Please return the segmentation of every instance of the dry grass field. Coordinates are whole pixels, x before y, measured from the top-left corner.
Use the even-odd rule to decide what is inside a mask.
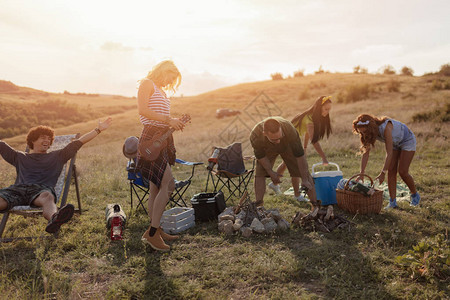
[[[450,89],[432,89],[435,80],[449,81],[448,77],[433,75],[418,77],[394,75],[354,74],[321,74],[289,79],[240,84],[191,97],[174,97],[172,104],[172,115],[191,114],[192,122],[182,131],[174,134],[178,157],[186,160],[206,162],[212,146],[224,146],[236,141],[242,142],[245,154],[253,154],[247,138],[256,122],[270,115],[280,115],[288,119],[308,108],[319,95],[332,95],[334,101],[331,113],[333,134],[321,144],[330,161],[337,163],[347,178],[359,171],[358,137],[351,133],[351,121],[360,113],[390,116],[407,124],[416,135],[418,144],[411,170],[422,198],[421,206],[412,209],[407,202],[400,202],[401,209],[368,216],[352,215],[336,209],[357,224],[350,230],[337,230],[330,233],[311,232],[292,226],[288,232],[248,237],[220,235],[215,222],[201,223],[181,234],[181,239],[173,243],[170,253],[155,252],[141,243],[140,238],[148,225],[148,218],[140,211],[130,212],[129,189],[125,167],[128,160],[122,154],[123,141],[129,136],[139,136],[141,128],[138,118],[135,97],[53,94],[22,88],[13,92],[0,92],[0,105],[7,102],[19,105],[47,100],[64,101],[96,114],[96,118],[55,129],[57,134],[84,133],[96,127],[97,119],[112,115],[113,126],[82,148],[77,157],[83,212],[62,228],[59,238],[0,244],[0,299],[11,299],[449,299],[449,276],[450,164],[448,108],[450,104]],[[107,203],[117,203],[123,206],[129,217],[123,241],[110,241],[105,225],[104,212]],[[278,208],[288,222],[297,211],[308,212],[309,204],[300,204],[285,195],[276,197],[267,191],[265,201],[266,208]],[[43,234],[45,220],[12,216],[6,235]],[[384,146],[377,143],[366,172],[375,178],[384,159]],[[0,188],[14,183],[15,170],[1,158],[0,163]],[[187,199],[204,189],[207,174],[204,167],[200,167],[187,194]],[[214,112],[219,108],[229,108],[242,111],[237,117],[217,119]],[[422,122],[412,121],[418,116],[437,111],[447,115],[447,122],[430,117]],[[17,149],[25,149],[25,134],[3,139]],[[350,92],[356,87],[364,87],[367,93],[358,101],[350,103]],[[309,148],[307,158],[309,165],[320,161],[319,156]],[[185,176],[190,170],[176,165],[174,172],[177,179]],[[69,194],[69,202],[76,203],[73,186]],[[409,251],[411,256],[407,263],[399,259]],[[282,184],[283,189],[289,188],[289,179],[285,178]],[[237,204],[234,198],[228,205]]]

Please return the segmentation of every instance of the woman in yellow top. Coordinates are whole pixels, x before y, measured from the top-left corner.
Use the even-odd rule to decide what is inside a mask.
[[[328,161],[319,143],[319,142],[325,135],[329,136],[332,131],[331,127],[329,114],[332,105],[331,96],[320,96],[309,109],[295,116],[291,121],[299,134],[300,138],[304,136],[303,146],[305,150],[305,156],[309,140],[321,157],[324,165],[328,165]],[[297,199],[301,201],[304,198],[300,196],[298,189],[299,185],[298,179],[292,178],[292,185],[294,188],[294,193]],[[281,189],[279,185],[276,185],[271,182],[268,186],[278,194],[281,194]],[[283,161],[277,168],[277,173],[282,175],[286,169],[286,165]]]

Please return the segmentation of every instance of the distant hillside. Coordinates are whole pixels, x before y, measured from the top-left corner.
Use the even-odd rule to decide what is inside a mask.
[[[19,95],[17,94],[24,95],[41,95],[48,96],[49,94],[50,93],[46,92],[26,87],[21,87],[16,85],[10,81],[0,80],[0,94],[6,94]]]
[[[334,103],[345,104],[367,102],[374,104],[365,106],[367,110],[376,113],[373,109],[381,105],[386,114],[401,107],[400,111],[405,112],[405,105],[412,104],[408,109],[424,113],[434,109],[445,109],[445,105],[450,99],[450,77],[437,74],[419,77],[398,75],[366,74],[338,74],[325,73],[317,75],[311,75],[280,80],[272,80],[241,84],[208,92],[197,96],[178,98],[179,102],[173,101],[174,111],[188,111],[192,114],[197,114],[205,118],[215,115],[216,108],[230,108],[238,110],[245,110],[247,105],[254,105],[258,97],[263,95],[276,104],[284,117],[290,117],[306,109],[313,104],[314,100],[321,95],[331,95]]]
[[[136,108],[136,102],[129,98],[111,95],[106,96],[81,93],[73,94],[66,92],[62,94],[50,93],[29,88],[17,86],[9,81],[0,81],[0,139],[14,136],[25,133],[32,127],[39,125],[46,125],[56,128],[84,122],[105,116],[119,113]]]
[[[206,138],[211,140],[228,126],[233,118],[215,119],[215,111],[220,108],[230,108],[244,112],[237,117],[250,129],[256,121],[267,115],[281,115],[288,119],[311,106],[316,98],[322,95],[331,95],[333,100],[332,121],[338,128],[345,125],[359,113],[365,112],[380,115],[388,115],[406,122],[420,122],[424,121],[445,122],[449,121],[450,85],[449,75],[435,74],[420,77],[400,75],[325,73],[285,79],[246,83],[214,90],[197,96],[173,98],[171,111],[174,116],[189,113],[192,118],[192,124],[185,130],[190,131],[190,127],[196,128],[196,132],[189,140]],[[136,99],[121,96],[65,93],[56,94],[17,86],[7,81],[0,81],[0,139],[25,133],[30,127],[45,123],[56,128],[97,119],[103,116],[117,114],[136,109]],[[132,115],[133,121],[137,121],[137,110]],[[206,128],[210,130],[199,130]]]

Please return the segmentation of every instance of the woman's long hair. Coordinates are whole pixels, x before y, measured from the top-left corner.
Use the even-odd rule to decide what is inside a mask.
[[[181,82],[182,76],[178,69],[175,65],[172,60],[165,60],[153,67],[146,77],[139,82],[140,83],[145,79],[149,79],[153,81],[157,86],[161,86],[163,90],[168,91],[175,93]]]
[[[327,139],[332,132],[329,113],[326,117],[322,117],[322,106],[328,103],[332,103],[331,101],[331,97],[321,96],[315,101],[314,105],[307,110],[295,116],[291,121],[295,127],[299,127],[303,119],[307,115],[312,115],[312,119],[314,127],[314,134],[311,140],[312,145],[313,144],[322,139],[326,133]]]
[[[352,130],[354,134],[360,134],[360,140],[361,144],[359,153],[362,154],[368,151],[372,146],[373,148],[377,137],[379,133],[379,129],[378,128],[388,117],[385,116],[380,118],[369,114],[361,114],[353,121],[352,125],[353,129]],[[361,132],[357,129],[362,127],[366,127],[367,128],[364,133]]]

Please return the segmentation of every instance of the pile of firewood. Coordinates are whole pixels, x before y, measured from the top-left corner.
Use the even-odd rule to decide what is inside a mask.
[[[331,232],[336,228],[342,229],[347,228],[355,224],[344,217],[340,215],[334,215],[333,205],[330,205],[326,207],[320,207],[316,206],[309,214],[305,214],[299,211],[294,217],[292,223],[297,225],[309,231]]]

